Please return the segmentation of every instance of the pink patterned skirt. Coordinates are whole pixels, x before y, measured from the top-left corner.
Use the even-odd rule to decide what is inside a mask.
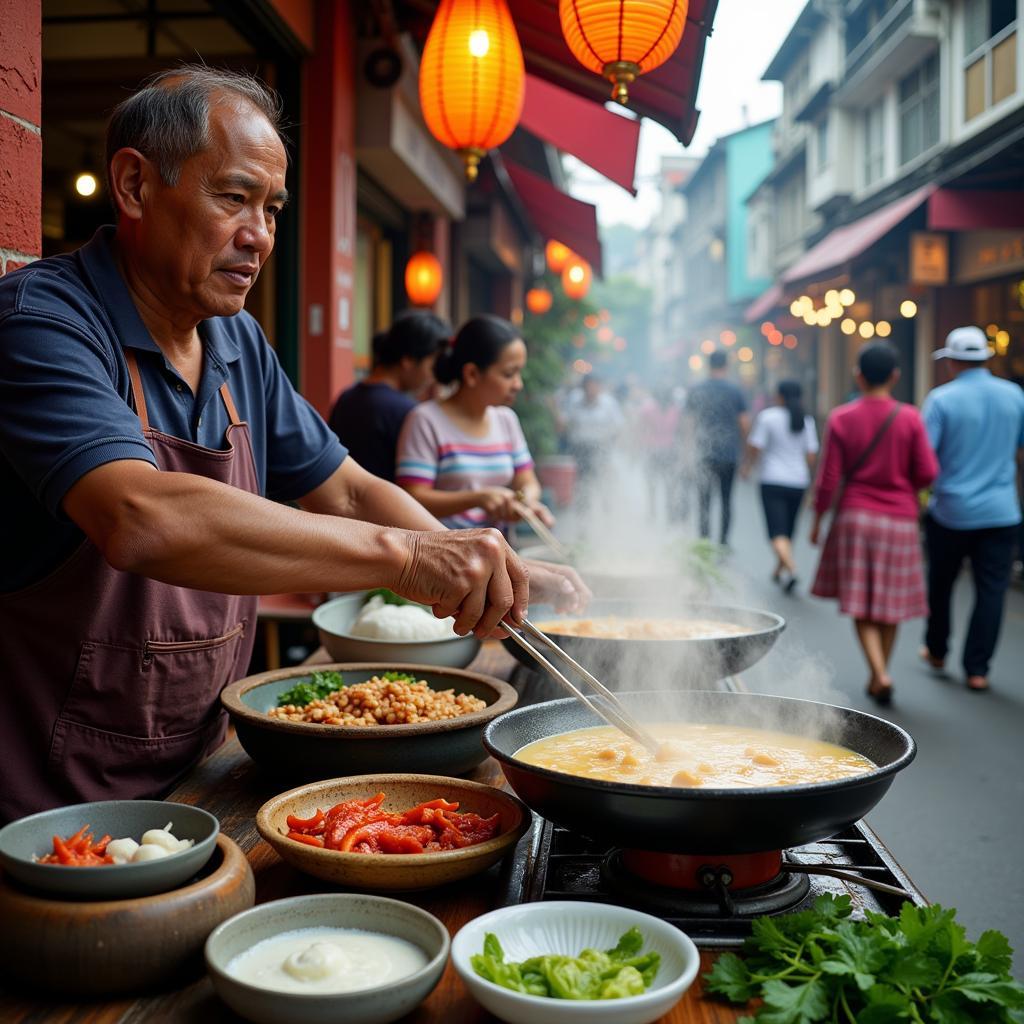
[[[899,518],[861,509],[840,509],[823,549],[812,591],[815,596],[839,599],[841,612],[854,618],[886,623],[895,623],[927,616],[928,612],[918,523],[916,519]]]

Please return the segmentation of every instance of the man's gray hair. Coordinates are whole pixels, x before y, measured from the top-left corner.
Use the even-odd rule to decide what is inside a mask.
[[[211,97],[219,92],[233,94],[247,101],[265,116],[280,138],[282,109],[280,97],[256,77],[245,73],[192,64],[162,71],[146,80],[138,91],[116,106],[109,119],[106,141],[106,165],[108,176],[112,156],[122,148],[135,148],[156,165],[163,181],[170,186],[176,186],[182,164],[210,145],[209,112]]]

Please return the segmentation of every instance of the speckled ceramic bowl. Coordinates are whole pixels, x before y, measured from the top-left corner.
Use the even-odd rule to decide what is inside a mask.
[[[451,776],[469,772],[487,756],[482,745],[482,730],[492,719],[516,706],[518,695],[515,689],[500,679],[463,670],[411,664],[374,662],[353,664],[336,663],[312,667],[296,666],[255,675],[232,683],[221,693],[221,702],[232,718],[242,747],[262,768],[285,780],[295,782],[374,772],[389,772],[399,765],[408,771]],[[300,681],[309,679],[312,671],[340,671],[346,684],[359,683],[388,670],[404,671],[426,681],[434,690],[452,689],[484,699],[486,709],[443,721],[372,727],[335,726],[285,721],[269,717],[267,712],[277,705],[277,696]]]
[[[432,992],[441,977],[449,955],[450,943],[446,927],[434,916],[407,903],[376,896],[353,894],[317,894],[274,901],[256,907],[224,922],[210,934],[205,949],[208,972],[218,995],[237,1013],[260,1024],[386,1024],[408,1014]],[[427,965],[406,978],[357,991],[331,994],[284,993],[242,982],[226,971],[231,960],[258,942],[287,931],[324,926],[372,931],[403,938],[421,947],[428,960]]]
[[[405,891],[429,888],[457,881],[485,870],[511,851],[530,825],[531,813],[519,799],[493,787],[467,780],[421,775],[396,774],[363,776],[320,782],[283,793],[264,804],[257,814],[257,828],[265,840],[294,868],[338,885],[372,891]],[[385,793],[384,810],[398,812],[439,797],[459,804],[459,810],[489,817],[497,812],[500,816],[500,832],[491,840],[461,849],[417,854],[364,854],[316,848],[287,838],[287,815],[309,818],[320,808],[325,810],[342,801],[368,798],[379,792]]]
[[[313,613],[313,623],[318,628],[321,642],[334,659],[341,661],[361,661],[381,663],[391,661],[460,668],[468,666],[475,659],[481,642],[471,634],[464,637],[453,635],[444,639],[421,641],[380,640],[351,636],[349,630],[368,599],[368,592],[362,591],[336,597],[319,606]]]
[[[213,853],[220,825],[212,814],[195,806],[155,800],[114,800],[77,804],[41,812],[16,820],[0,830],[0,862],[7,873],[19,882],[34,889],[80,899],[122,899],[152,895],[170,890],[190,879],[202,868]],[[190,849],[152,861],[92,867],[72,867],[39,863],[33,858],[52,853],[54,834],[66,839],[87,824],[96,839],[108,834],[115,838],[131,837],[137,842],[146,830],[162,828],[172,822],[175,837],[195,841]]]

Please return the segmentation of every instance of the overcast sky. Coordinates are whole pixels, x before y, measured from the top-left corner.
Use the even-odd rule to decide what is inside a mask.
[[[655,181],[662,154],[704,154],[717,137],[777,115],[781,105],[781,89],[777,84],[760,82],[761,76],[807,0],[720,0],[712,35],[707,44],[697,102],[700,118],[694,140],[685,150],[665,128],[649,120],[642,121],[636,180],[639,193],[636,198],[570,157],[565,162],[573,177],[571,191],[574,196],[597,204],[600,224],[605,225],[624,222],[640,227],[648,224],[658,201]]]

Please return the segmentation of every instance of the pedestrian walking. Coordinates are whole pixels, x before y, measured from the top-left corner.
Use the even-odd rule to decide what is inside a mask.
[[[439,383],[457,385],[454,393],[442,401],[432,400],[419,404],[406,418],[398,442],[396,482],[451,529],[490,526],[504,529],[521,518],[524,505],[550,527],[555,519],[540,500],[541,489],[518,417],[511,407],[523,387],[521,376],[528,354],[517,328],[499,317],[484,315],[472,318],[460,328],[450,348],[438,357],[433,371]]]
[[[943,670],[949,646],[952,589],[965,559],[970,565],[976,594],[961,658],[968,689],[977,692],[987,691],[990,665],[999,636],[1006,591],[1010,581],[1016,541],[1022,517],[1017,487],[1017,460],[1024,445],[1024,391],[1014,383],[996,378],[985,365],[991,353],[983,330],[973,326],[954,329],[933,358],[948,360],[954,379],[930,392],[921,411],[928,435],[939,459],[939,472],[933,487],[926,522],[929,615],[922,658],[936,670]]]
[[[918,492],[932,482],[939,469],[917,409],[894,401],[890,393],[900,377],[895,348],[885,343],[874,343],[860,350],[856,380],[863,397],[835,409],[829,416],[815,494],[815,517],[811,533],[811,543],[819,543],[822,520],[832,510],[833,518],[812,590],[817,597],[838,598],[841,612],[854,618],[857,637],[870,672],[867,694],[879,704],[889,704],[894,689],[888,668],[899,622],[927,615],[918,516]]]
[[[819,445],[814,419],[804,411],[801,384],[793,380],[784,380],[778,384],[776,404],[758,413],[748,438],[741,475],[747,477],[760,460],[760,489],[768,537],[776,558],[772,579],[791,594],[799,581],[791,542],[796,522],[816,461]]]
[[[605,388],[603,380],[595,374],[589,374],[583,379],[582,386],[569,394],[560,420],[565,432],[568,450],[576,462],[580,506],[586,511],[593,507],[595,498],[602,487],[607,490],[612,450],[622,434],[625,421],[619,402]]]
[[[377,334],[373,340],[373,366],[367,378],[341,393],[330,413],[328,424],[347,448],[351,457],[362,467],[382,479],[394,482],[396,450],[399,434],[407,416],[416,407],[418,398],[433,381],[433,368],[437,354],[446,344],[452,333],[450,324],[431,313],[420,310],[411,310],[399,315],[388,330]]]
[[[702,538],[710,538],[712,492],[717,486],[721,503],[721,522],[719,538],[722,547],[727,546],[731,520],[732,489],[744,439],[749,428],[746,400],[740,388],[728,379],[728,361],[725,351],[717,350],[709,355],[709,378],[693,388],[687,398],[686,410],[693,427],[692,431],[698,458],[697,476],[699,507],[699,530]]]

